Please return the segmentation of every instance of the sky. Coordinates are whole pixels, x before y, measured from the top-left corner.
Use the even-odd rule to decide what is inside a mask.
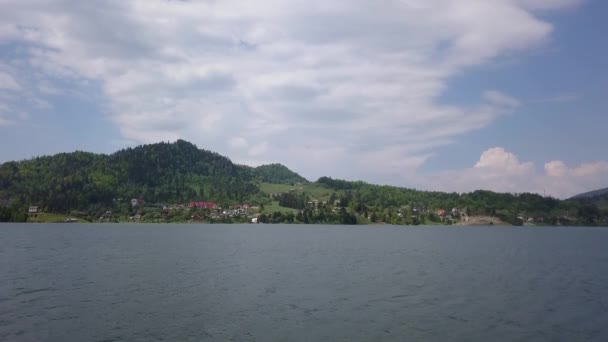
[[[561,198],[608,186],[608,153],[605,136],[608,125],[608,46],[604,35],[608,30],[608,2],[600,0],[220,0],[127,0],[105,1],[49,0],[0,0],[0,162],[75,150],[109,153],[128,146],[183,139],[251,166],[278,161],[311,180],[324,176],[429,190],[465,192],[481,189],[512,193],[533,192]]]

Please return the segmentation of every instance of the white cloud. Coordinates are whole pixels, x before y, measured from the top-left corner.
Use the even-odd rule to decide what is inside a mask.
[[[600,161],[585,163],[573,168],[569,168],[564,162],[560,161],[552,161],[545,164],[545,170],[548,175],[552,177],[594,177],[603,175],[608,173],[608,162],[604,161]]]
[[[10,112],[10,107],[7,105],[1,102],[0,103],[0,127],[14,124],[14,122],[13,121],[6,118],[6,114]]]
[[[264,156],[267,152],[269,148],[269,144],[266,142],[262,142],[255,145],[248,149],[248,155],[251,157],[257,157]]]
[[[428,177],[420,176],[417,181],[421,186],[437,190],[465,192],[475,189],[482,189],[503,192],[519,193],[528,192],[550,195],[560,198],[566,198],[584,192],[605,187],[608,183],[608,162],[602,161],[582,164],[571,168],[562,161],[549,161],[544,166],[544,172],[538,171],[533,162],[522,162],[516,155],[497,146],[483,152],[478,162],[471,168],[441,172]]]
[[[20,86],[14,78],[10,75],[1,71],[0,72],[0,90],[20,90],[21,88]]]
[[[530,184],[530,179],[535,173],[534,163],[528,162],[521,162],[517,156],[499,147],[495,147],[487,150],[482,153],[478,162],[471,168],[441,172],[433,175],[428,178],[421,177],[420,183],[423,187],[427,186],[435,190],[465,192],[475,189],[481,189],[502,192],[539,192],[537,184]]]
[[[242,149],[247,147],[248,145],[248,144],[247,140],[241,137],[235,137],[231,139],[230,139],[229,143],[231,147],[232,147],[236,149]]]
[[[541,180],[544,188],[553,193],[559,197],[570,197],[577,194],[601,188],[608,186],[608,161],[603,161],[587,162],[573,167],[569,167],[562,161],[550,161],[544,165],[544,173]]]
[[[8,105],[4,103],[0,102],[0,127],[12,125],[14,124],[14,121],[7,118],[7,116],[11,111],[11,107]]]
[[[578,5],[584,1],[582,0],[519,0],[520,3],[526,7],[532,9],[552,9],[568,7]]]
[[[34,107],[38,109],[45,110],[52,109],[53,107],[53,105],[47,101],[39,98],[32,98],[34,99],[30,99],[30,101],[33,105]]]
[[[521,163],[517,157],[517,156],[512,153],[506,151],[502,148],[496,147],[487,150],[483,152],[479,160],[474,167],[478,169],[487,169],[493,171],[499,171],[505,174],[514,175],[519,175],[528,173],[533,170],[533,163],[529,162],[525,163]]]
[[[488,90],[479,104],[465,107],[438,103],[437,99],[444,92],[451,77],[506,53],[528,49],[547,41],[553,26],[536,15],[535,10],[558,9],[577,2],[566,0],[460,0],[425,0],[393,1],[349,0],[181,1],[138,0],[94,2],[27,0],[5,0],[0,18],[0,41],[14,41],[24,54],[18,75],[34,74],[75,84],[98,84],[109,104],[111,118],[128,141],[149,142],[181,138],[191,140],[200,146],[232,156],[236,160],[273,160],[285,163],[311,177],[320,171],[339,177],[364,178],[402,184],[404,174],[412,173],[441,145],[451,143],[460,135],[484,127],[521,104],[517,99],[495,90]],[[48,82],[39,82],[39,93],[57,96],[59,87]]]
[[[579,100],[583,97],[582,94],[574,92],[566,92],[551,97],[543,98],[535,101],[533,102],[540,103],[561,103],[574,102]]]
[[[14,122],[10,120],[0,117],[0,127],[7,126],[14,124]]]
[[[489,102],[498,106],[502,106],[508,108],[515,108],[520,106],[521,102],[518,100],[501,92],[494,90],[489,90],[484,93],[484,98]]]
[[[566,165],[563,161],[553,161],[546,163],[544,167],[546,174],[551,177],[555,177],[558,178],[566,176],[569,171],[567,166]]]
[[[45,80],[39,82],[38,87],[39,91],[44,94],[51,95],[58,95],[63,93],[60,89],[49,82]]]

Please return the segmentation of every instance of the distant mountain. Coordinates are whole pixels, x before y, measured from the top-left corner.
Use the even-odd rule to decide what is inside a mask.
[[[270,183],[285,184],[308,183],[308,180],[296,173],[292,171],[285,166],[280,164],[276,164],[262,165],[252,169],[253,175],[257,178],[264,182]]]
[[[603,188],[605,189],[602,189],[586,192],[572,197],[572,199],[575,199],[592,198],[607,195],[608,195],[608,188]]]
[[[599,209],[604,211],[608,211],[608,188],[601,189],[592,191],[577,195],[571,198],[573,200],[589,206],[593,206]]]

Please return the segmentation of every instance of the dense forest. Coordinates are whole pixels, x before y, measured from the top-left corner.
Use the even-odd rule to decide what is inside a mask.
[[[274,163],[276,164],[262,165],[252,169],[251,172],[260,180],[264,182],[271,183],[286,183],[290,184],[301,183],[308,183],[308,180],[296,173],[292,171],[283,165]]]
[[[485,215],[499,218],[505,223],[522,224],[527,220],[543,224],[606,225],[608,216],[607,195],[560,200],[535,194],[512,194],[477,191],[465,194],[421,191],[405,188],[339,180],[323,177],[312,183],[280,164],[251,167],[234,164],[231,160],[216,153],[201,149],[186,141],[179,140],[173,143],[160,143],[124,149],[109,155],[83,152],[65,153],[16,162],[8,162],[0,165],[0,221],[26,221],[28,206],[38,206],[42,211],[57,213],[77,213],[85,217],[97,217],[106,210],[134,214],[129,202],[133,197],[154,207],[197,201],[215,202],[223,208],[244,202],[262,207],[276,204],[283,211],[270,212],[259,210],[259,222],[343,223],[370,223],[417,224],[433,222],[453,222],[464,216]],[[261,190],[261,184],[284,184],[286,190],[270,193]],[[453,215],[437,215],[438,210],[454,210],[458,211]],[[176,219],[184,220],[191,217],[190,212]],[[316,193],[306,191],[314,188]]]
[[[151,203],[177,203],[200,200],[212,201],[227,205],[244,201],[255,201],[261,194],[256,184],[258,180],[272,179],[276,183],[291,182],[302,177],[278,165],[255,168],[236,165],[227,158],[215,153],[200,149],[188,142],[181,140],[174,143],[161,143],[125,149],[110,155],[96,154],[84,152],[64,153],[17,162],[8,162],[0,165],[0,207],[25,207],[36,204],[46,211],[60,212],[112,207],[116,201],[123,201],[133,198],[142,198]]]
[[[588,192],[583,193],[572,197],[572,199],[592,199],[590,200],[596,199],[600,199],[604,198],[608,196],[608,188],[603,188],[605,189],[600,189]]]

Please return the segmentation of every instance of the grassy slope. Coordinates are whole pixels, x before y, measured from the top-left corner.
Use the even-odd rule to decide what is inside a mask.
[[[292,191],[298,194],[304,193],[312,199],[324,200],[328,200],[332,193],[339,195],[339,192],[329,189],[324,186],[316,184],[310,184],[294,185],[282,184],[260,183],[259,186],[261,191],[266,194],[277,193],[284,193]],[[273,201],[271,205],[265,205],[263,212],[266,213],[280,212],[284,213],[293,212],[297,212],[297,210],[280,206],[277,201]]]
[[[329,189],[324,186],[316,184],[307,184],[292,186],[290,185],[280,184],[260,183],[259,188],[260,186],[261,191],[267,194],[276,193],[281,193],[293,191],[297,193],[304,193],[308,195],[312,198],[322,200],[326,200],[334,193],[339,196],[340,192],[330,189]]]
[[[283,207],[278,204],[278,201],[274,201],[270,204],[268,204],[264,206],[264,208],[263,212],[267,214],[270,214],[275,212],[288,213],[296,213],[299,211],[294,209],[290,208]]]
[[[69,218],[73,218],[73,216],[51,213],[44,213],[33,216],[32,216],[28,218],[28,222],[35,223],[61,223],[65,222],[65,220]],[[79,224],[80,223],[84,223],[89,221],[78,219]]]

